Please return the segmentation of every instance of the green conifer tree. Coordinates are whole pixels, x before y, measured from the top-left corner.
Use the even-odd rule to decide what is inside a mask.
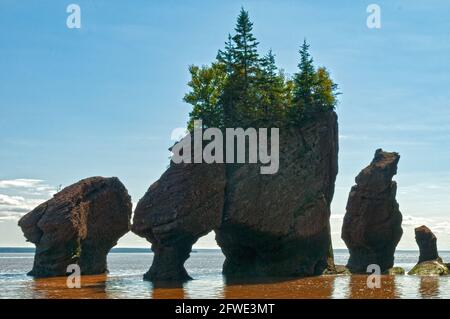
[[[247,12],[242,8],[237,19],[235,30],[236,35],[228,35],[224,50],[218,50],[217,61],[210,66],[197,67],[190,66],[191,79],[189,84],[191,91],[184,96],[184,101],[193,105],[188,125],[191,130],[195,119],[202,119],[205,127],[263,127],[274,126],[279,127],[292,125],[299,126],[306,120],[314,118],[313,113],[332,111],[337,103],[337,86],[332,80],[326,68],[315,69],[309,49],[309,45],[305,39],[300,49],[300,61],[298,65],[298,71],[292,78],[276,67],[275,56],[271,50],[261,59],[257,51],[258,43],[252,32],[254,28]]]
[[[309,52],[310,45],[308,45],[305,39],[299,52],[300,54],[300,63],[298,64],[299,72],[295,74],[294,79],[295,84],[294,101],[295,103],[299,103],[303,107],[311,106],[313,101],[312,97],[313,93],[313,88],[315,80],[315,71],[312,58]]]
[[[236,68],[242,70],[244,79],[244,83],[246,87],[249,85],[250,77],[255,74],[259,67],[259,56],[257,50],[258,43],[252,32],[253,28],[253,24],[250,20],[248,12],[242,8],[237,19],[237,23],[235,28],[236,34],[233,38],[235,45],[233,50],[234,56],[234,60]]]
[[[226,66],[226,70],[228,74],[232,74],[234,67],[234,54],[235,56],[234,49],[234,45],[232,41],[232,37],[229,33],[228,36],[228,40],[225,44],[225,48],[223,51],[221,50],[218,51],[217,58],[216,58],[219,62],[224,64]]]
[[[224,51],[219,51],[217,58],[219,62],[225,64],[229,75],[228,80],[221,98],[221,103],[223,108],[225,121],[227,127],[247,126],[256,118],[258,99],[257,100],[258,92],[256,85],[257,75],[261,72],[260,59],[257,50],[258,43],[252,32],[253,25],[249,17],[248,12],[241,8],[235,27],[236,34],[227,40]]]
[[[278,123],[282,120],[285,105],[284,100],[285,80],[282,74],[279,73],[275,61],[275,56],[271,49],[264,57],[261,61],[262,72],[260,72],[259,83],[258,87],[260,100],[259,102],[260,110],[263,110],[258,115],[263,121],[272,123],[273,124]]]

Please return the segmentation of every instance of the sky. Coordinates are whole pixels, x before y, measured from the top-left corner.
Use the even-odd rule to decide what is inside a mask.
[[[338,109],[340,136],[339,169],[331,219],[334,248],[345,248],[340,232],[349,191],[358,172],[370,163],[377,148],[400,152],[397,199],[404,218],[404,234],[398,249],[416,249],[413,227],[425,224],[438,236],[438,248],[450,250],[450,21],[450,2],[446,0],[296,1],[216,1],[75,0],[67,1],[32,0],[26,1],[0,0],[0,246],[29,246],[17,225],[18,218],[52,196],[55,190],[90,176],[118,176],[126,186],[135,204],[167,168],[172,130],[185,126],[190,108],[181,99],[188,90],[188,65],[211,63],[233,29],[241,5],[249,11],[262,55],[272,48],[278,65],[291,75],[296,72],[299,46],[306,37],[317,66],[326,66],[342,92]],[[79,5],[81,12],[81,29],[68,29],[66,7],[72,3]],[[368,28],[366,21],[370,14],[366,9],[373,2],[381,9],[381,28]],[[119,241],[120,247],[148,247],[149,243],[130,233]],[[215,248],[214,234],[210,234],[197,242],[199,248]]]

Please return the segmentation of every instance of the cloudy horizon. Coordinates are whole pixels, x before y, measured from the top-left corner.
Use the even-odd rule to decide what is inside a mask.
[[[37,206],[51,198],[62,185],[52,186],[42,180],[22,178],[20,179],[4,180],[0,180],[0,232],[2,236],[0,247],[34,247],[33,244],[26,242],[17,223],[20,217],[33,209]],[[403,223],[402,221],[403,234],[402,238],[397,248],[401,250],[418,250],[414,237],[414,228],[425,225],[431,229],[436,235],[438,239],[438,248],[441,250],[450,250],[450,220],[444,217],[420,215],[411,215],[403,213]],[[342,224],[345,213],[345,209],[339,209],[336,205],[336,199],[332,205],[332,213],[330,219],[332,240],[334,249],[346,249],[345,244],[340,237]],[[150,243],[134,234],[130,232],[119,240],[117,247],[144,248],[148,248]],[[207,235],[199,239],[193,248],[218,248],[214,238],[214,233],[212,232]],[[403,197],[409,194],[408,188],[414,193],[422,193],[422,197],[427,189],[419,184],[403,188],[399,185],[398,196]],[[344,187],[337,187],[335,198],[343,195]],[[428,189],[435,190],[440,188],[436,185],[429,186]],[[137,203],[133,201],[133,209]],[[402,211],[402,205],[400,202],[400,208]],[[339,211],[343,211],[343,213],[336,213]],[[341,192],[339,188],[343,188]]]

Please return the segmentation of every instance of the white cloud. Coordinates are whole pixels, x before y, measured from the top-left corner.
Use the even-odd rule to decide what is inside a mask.
[[[442,250],[448,250],[450,246],[450,218],[434,216],[421,217],[410,215],[403,215],[403,223],[402,221],[403,234],[402,238],[397,248],[400,249],[410,249],[417,250],[418,248],[415,239],[415,235],[414,228],[424,225],[431,229],[438,239],[438,244]],[[330,219],[332,239],[334,248],[346,248],[345,244],[340,237],[344,214],[332,214]]]
[[[13,180],[0,180],[0,188],[28,188],[36,186],[42,183],[43,182],[42,180],[32,179],[15,179]]]
[[[18,205],[22,200],[23,202],[24,198],[20,196],[11,196],[0,194],[0,205]]]
[[[418,132],[446,132],[450,131],[450,125],[443,125],[439,123],[421,123],[417,124],[391,124],[387,125],[383,124],[375,125],[376,129],[384,131],[396,131],[411,132],[409,131]]]
[[[431,229],[435,234],[440,234],[438,233],[446,234],[450,233],[450,221],[448,218],[440,217],[428,217],[426,218],[407,215],[403,217],[403,221],[402,226],[405,228],[413,228],[418,227],[424,225]]]
[[[49,199],[55,192],[55,188],[45,183],[44,181],[35,179],[16,179],[12,180],[0,180],[0,222],[10,220],[18,220],[21,216],[30,211],[43,202]]]

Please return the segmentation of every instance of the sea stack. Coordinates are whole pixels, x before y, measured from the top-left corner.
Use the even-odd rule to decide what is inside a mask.
[[[330,206],[334,193],[335,181],[338,171],[338,131],[337,116],[333,111],[316,114],[301,127],[280,130],[279,152],[280,156],[279,171],[272,175],[260,175],[260,164],[227,164],[227,179],[222,224],[216,231],[216,239],[226,258],[223,267],[223,273],[228,278],[309,276],[322,274],[325,269],[335,269],[332,255],[330,229]]]
[[[347,266],[352,273],[366,273],[368,265],[373,264],[379,265],[383,273],[392,267],[394,263],[394,253],[403,233],[401,226],[402,218],[396,198],[397,184],[392,180],[397,171],[397,167],[400,157],[398,153],[388,152],[378,149],[371,164],[362,170],[356,178],[356,185],[352,187],[350,192],[342,229],[342,238],[350,251],[350,256]]]
[[[279,171],[274,174],[261,175],[261,163],[225,164],[171,164],[167,171],[148,190],[137,206],[134,214],[132,231],[150,241],[155,255],[152,266],[143,279],[154,281],[182,281],[190,278],[183,265],[197,239],[215,229],[216,239],[226,258],[222,271],[227,278],[240,277],[275,277],[319,275],[326,269],[334,269],[332,254],[329,219],[331,202],[337,173],[338,139],[337,115],[333,112],[321,112],[300,128],[280,129],[279,148]]]
[[[171,165],[158,181],[152,184],[144,196],[138,203],[134,213],[132,231],[152,243],[152,249],[154,253],[154,259],[149,271],[144,276],[144,280],[157,281],[183,281],[191,279],[183,265],[190,254],[193,245],[198,239],[219,226],[221,222],[224,196],[223,195],[225,183],[225,168],[223,164],[190,164],[184,163],[176,164],[171,161]]]
[[[439,257],[437,247],[437,238],[429,228],[425,226],[421,226],[415,229],[415,235],[416,241],[419,247],[420,253],[418,264],[407,274],[414,275],[447,275],[449,272],[447,265],[443,263],[442,259]]]
[[[438,259],[439,258],[437,248],[437,238],[428,227],[424,226],[419,226],[421,227],[415,228],[415,238],[420,250],[419,263],[426,261]]]
[[[68,265],[75,264],[79,265],[82,274],[99,274],[107,272],[107,255],[111,248],[116,245],[119,238],[129,231],[132,208],[131,199],[124,185],[116,178],[91,177],[80,181],[55,194],[53,198],[39,206],[19,220],[19,224],[27,240],[35,244],[36,248],[33,268],[28,274],[35,277],[63,276],[67,274]]]

